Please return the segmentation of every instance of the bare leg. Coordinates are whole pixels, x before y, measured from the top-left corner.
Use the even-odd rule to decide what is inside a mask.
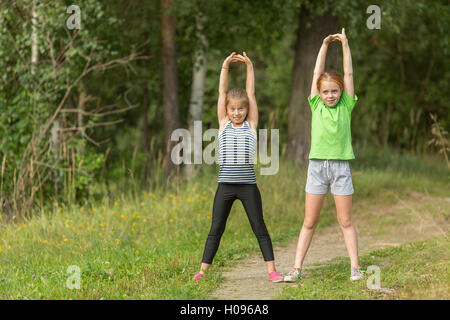
[[[267,269],[267,270],[269,274],[274,271],[276,271],[275,264],[274,260],[270,261],[266,261]]]
[[[334,197],[337,213],[337,218],[344,236],[344,239],[350,259],[351,263],[351,268],[358,268],[358,249],[357,234],[356,229],[353,224],[351,216],[352,200],[352,196],[340,196],[334,195]]]
[[[207,273],[211,265],[212,264],[202,263],[201,265],[200,272],[198,273],[203,274]]]
[[[296,255],[295,259],[294,268],[301,268],[303,264],[304,258],[310,245],[315,229],[319,220],[321,208],[322,208],[324,199],[327,194],[318,195],[306,193],[305,202],[305,216],[302,228],[299,237],[296,251]]]

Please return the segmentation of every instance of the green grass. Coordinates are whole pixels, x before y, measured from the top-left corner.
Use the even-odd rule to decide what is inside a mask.
[[[354,299],[362,300],[373,299],[450,299],[450,274],[448,270],[449,258],[449,238],[433,238],[426,241],[408,243],[397,247],[392,247],[385,249],[373,251],[360,257],[360,265],[364,271],[370,266],[378,266],[380,276],[379,289],[369,287],[367,283],[374,285],[375,272],[366,273],[364,279],[352,283],[349,279],[349,272],[348,259],[342,258],[336,258],[329,262],[314,269],[308,271],[298,283],[285,287],[276,299],[294,299],[298,300],[325,299],[329,300]]]
[[[173,183],[169,188],[155,188],[149,192],[133,190],[113,198],[105,197],[103,201],[82,206],[76,205],[40,212],[28,221],[0,225],[0,299],[209,299],[211,292],[222,282],[221,272],[246,256],[260,251],[241,203],[235,202],[218,253],[210,270],[208,280],[197,284],[191,279],[199,268],[204,244],[210,227],[212,204],[217,184],[216,171],[211,167],[206,167],[189,183]],[[442,169],[433,162],[403,161],[404,166],[392,169],[375,162],[369,166],[363,166],[356,162],[352,164],[355,190],[354,201],[355,206],[391,204],[415,191],[434,196],[448,196],[448,176],[442,174]],[[275,246],[297,238],[303,218],[304,210],[304,187],[306,180],[306,169],[281,160],[279,173],[272,176],[258,176],[258,185],[262,195],[265,220]],[[331,195],[326,198],[318,228],[325,227],[336,223],[336,213]],[[71,275],[67,273],[68,266],[77,265],[81,271],[80,290],[66,288],[66,281]],[[332,266],[340,264],[330,264],[327,268],[334,273]],[[433,167],[439,173],[429,174]]]

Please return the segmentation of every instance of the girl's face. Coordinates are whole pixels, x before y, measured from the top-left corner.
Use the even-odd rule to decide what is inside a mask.
[[[241,126],[244,121],[246,117],[248,112],[248,107],[244,106],[242,101],[236,100],[230,100],[227,106],[227,114],[229,118],[235,126]]]
[[[320,97],[325,104],[330,107],[332,107],[336,105],[339,101],[342,93],[342,91],[336,82],[324,80],[321,84],[319,93]]]

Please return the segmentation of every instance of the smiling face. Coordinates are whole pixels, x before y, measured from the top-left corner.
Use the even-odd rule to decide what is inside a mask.
[[[226,108],[228,117],[232,122],[234,126],[241,126],[244,121],[246,118],[248,112],[248,108],[242,100],[238,100],[230,99]]]
[[[339,101],[342,93],[342,91],[338,84],[334,81],[323,80],[320,85],[319,93],[320,97],[325,104],[330,107],[332,107],[336,105]]]

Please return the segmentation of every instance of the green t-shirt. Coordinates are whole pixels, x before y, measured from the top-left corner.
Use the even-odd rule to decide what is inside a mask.
[[[352,99],[344,90],[340,99],[334,107],[327,107],[318,94],[312,98],[308,97],[308,101],[312,112],[311,135],[311,146],[309,159],[324,159],[349,160],[355,158],[352,147],[351,132],[351,113],[358,98],[357,99],[356,93]]]

